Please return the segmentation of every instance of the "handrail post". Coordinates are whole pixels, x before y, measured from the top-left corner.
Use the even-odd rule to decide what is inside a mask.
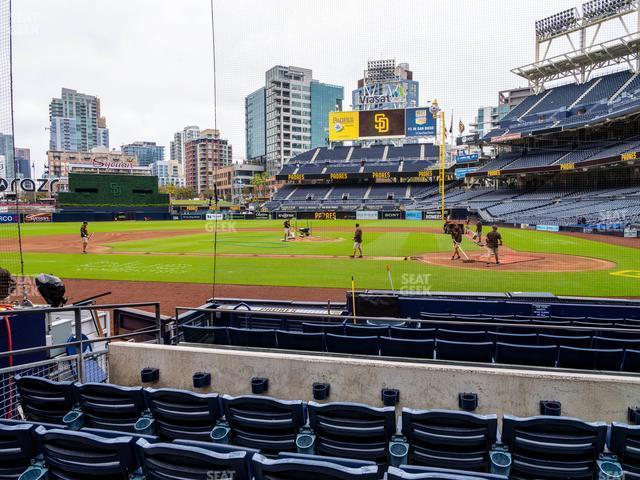
[[[83,371],[84,367],[83,362],[83,353],[82,330],[82,319],[81,310],[79,306],[74,309],[75,335],[77,343],[78,365],[77,363],[78,379],[79,382],[83,382]]]
[[[156,329],[156,340],[158,344],[164,344],[163,339],[164,333],[162,330],[162,326],[160,310],[160,305],[161,304],[157,303],[154,306],[155,315]]]

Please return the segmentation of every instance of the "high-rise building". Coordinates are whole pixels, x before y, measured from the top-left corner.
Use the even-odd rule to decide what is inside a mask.
[[[198,126],[193,125],[187,126],[181,131],[175,132],[173,139],[170,143],[170,155],[169,159],[183,164],[184,158],[184,144],[188,141],[198,138],[200,135],[200,129]]]
[[[0,133],[0,177],[9,180],[15,179],[15,173],[13,137],[11,134]]]
[[[138,165],[143,166],[148,166],[155,162],[164,161],[164,146],[157,145],[155,142],[141,141],[137,141],[130,144],[122,145],[121,149],[124,154],[129,155],[135,155],[138,160]]]
[[[492,130],[499,127],[499,123],[505,115],[519,104],[532,93],[532,89],[527,87],[508,90],[499,92],[498,106],[479,107],[474,122],[470,124],[470,133],[477,134],[481,138],[487,133]]]
[[[215,170],[232,164],[232,147],[228,140],[220,138],[220,131],[212,129],[207,129],[200,132],[200,137],[184,142],[184,161],[186,186],[194,189],[197,193],[201,193],[207,190],[213,189],[215,182]]]
[[[17,177],[22,178],[32,178],[31,170],[30,153],[30,148],[15,148],[15,155],[17,167],[18,168]]]
[[[352,109],[357,110],[369,110],[419,107],[419,82],[413,79],[413,73],[406,62],[397,65],[393,59],[387,60],[380,60],[368,61],[367,66],[362,79],[358,80],[358,88],[352,91]]]
[[[50,150],[61,151],[76,151],[85,152],[100,146],[109,148],[109,136],[105,118],[100,115],[100,101],[97,97],[80,93],[71,89],[63,88],[61,97],[52,99],[49,106],[50,128]]]
[[[181,165],[176,161],[171,160],[167,161],[159,161],[151,164],[151,174],[158,177],[158,184],[161,188],[163,186],[174,185],[180,187],[185,187],[185,180],[183,175],[181,175]]]
[[[265,157],[266,171],[271,175],[275,175],[290,158],[315,146],[327,145],[328,112],[341,106],[344,95],[343,88],[314,81],[311,69],[289,66],[276,66],[265,72],[265,89],[259,89],[245,98],[245,122],[246,126],[247,158],[250,162]],[[318,100],[314,102],[314,93]],[[326,122],[321,119],[326,116]],[[262,149],[264,143],[264,154]]]

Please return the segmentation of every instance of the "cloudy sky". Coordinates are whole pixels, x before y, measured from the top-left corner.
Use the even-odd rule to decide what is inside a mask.
[[[448,114],[453,110],[455,121],[471,122],[478,106],[497,104],[497,91],[526,84],[509,70],[534,60],[534,20],[580,4],[580,0],[258,0],[215,0],[218,82],[218,127],[233,145],[235,160],[244,159],[244,96],[264,84],[264,71],[276,64],[313,68],[314,79],[344,86],[347,100],[369,59],[395,58],[397,62],[408,62],[420,84],[421,102],[437,98]],[[16,143],[18,147],[30,147],[40,173],[48,145],[48,103],[64,87],[99,96],[110,130],[112,148],[136,140],[151,140],[167,146],[174,132],[192,123],[204,128],[213,127],[211,38],[209,0],[14,0],[14,56]]]

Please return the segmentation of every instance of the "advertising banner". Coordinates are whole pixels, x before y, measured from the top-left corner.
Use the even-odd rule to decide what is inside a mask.
[[[329,140],[331,141],[356,140],[359,136],[359,112],[355,111],[349,111],[345,112],[329,112]]]
[[[202,214],[198,213],[183,212],[180,216],[182,220],[202,220],[203,216]]]
[[[209,221],[220,220],[224,220],[224,214],[220,213],[206,213],[206,220]]]
[[[470,167],[472,168],[463,168],[455,169],[454,173],[456,181],[457,180],[462,179],[466,177],[466,175],[470,173],[474,172],[479,169],[478,168],[474,168]]]
[[[536,225],[536,230],[541,231],[555,232],[559,232],[560,231],[559,226],[555,225]]]
[[[278,211],[280,212],[276,212],[275,217],[277,219],[291,219],[296,218],[296,214],[293,212],[284,212]]]
[[[422,220],[422,211],[416,211],[410,210],[405,212],[405,219],[408,220]]]
[[[270,218],[270,214],[267,212],[256,212],[255,215],[255,219],[262,220],[269,220]]]
[[[400,211],[383,211],[382,214],[382,219],[402,219],[402,212]]]
[[[360,138],[403,136],[405,135],[405,109],[388,109],[390,110],[362,111],[359,112],[359,134]]]
[[[6,214],[0,214],[0,224],[15,223],[19,222],[18,221],[18,215],[16,214],[4,213]]]
[[[378,211],[356,211],[356,219],[359,220],[377,220],[378,218]]]
[[[478,162],[479,158],[479,154],[477,153],[472,153],[470,154],[462,152],[464,153],[460,153],[455,156],[456,163],[471,163]]]
[[[408,108],[405,112],[406,137],[436,135],[436,121],[428,108]]]
[[[627,238],[637,238],[638,234],[638,230],[633,228],[626,228],[624,231],[624,237]]]
[[[52,213],[36,213],[32,214],[25,214],[23,217],[23,223],[48,223],[52,222]]]

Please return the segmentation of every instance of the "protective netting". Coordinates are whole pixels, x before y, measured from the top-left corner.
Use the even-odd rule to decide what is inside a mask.
[[[11,0],[0,0],[0,267],[10,271],[13,275],[18,276],[21,272],[21,267],[18,236],[18,218],[16,194],[11,192],[11,182],[15,177],[16,168],[14,150],[15,145],[14,140],[12,96],[12,40],[11,17]]]

